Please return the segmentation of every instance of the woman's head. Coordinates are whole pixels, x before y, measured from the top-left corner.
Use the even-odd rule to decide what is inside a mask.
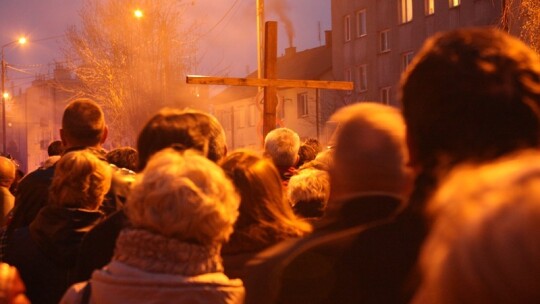
[[[277,170],[270,159],[263,158],[251,152],[245,151],[237,151],[228,155],[221,164],[221,166],[225,172],[234,183],[241,197],[240,215],[235,228],[242,229],[255,225],[270,227],[278,231],[296,231],[297,236],[311,229],[309,225],[301,221],[297,220],[290,206],[286,201],[280,176]]]
[[[239,199],[232,184],[227,178],[219,166],[192,150],[181,152],[168,148],[156,153],[151,157],[144,170],[133,185],[126,204],[126,213],[133,227],[151,231],[172,238],[204,245],[211,245],[225,242],[232,232],[234,223],[238,215]]]
[[[50,189],[49,200],[52,204],[59,206],[65,207],[89,209],[93,210],[98,209],[102,202],[111,185],[112,171],[109,165],[106,161],[100,159],[89,150],[80,150],[67,153],[60,158],[56,165],[52,182]]]

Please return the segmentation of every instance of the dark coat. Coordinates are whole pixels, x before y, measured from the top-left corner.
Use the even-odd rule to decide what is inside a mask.
[[[27,289],[26,293],[31,303],[57,303],[69,286],[68,278],[75,265],[80,243],[84,235],[104,217],[103,212],[80,209],[47,206],[42,208],[34,220],[29,226],[15,230],[12,236],[12,244],[6,249],[5,261],[18,269]]]
[[[317,229],[305,238],[286,241],[268,249],[253,259],[248,267],[246,280],[244,282],[246,289],[246,303],[362,303],[362,295],[355,292],[360,289],[366,274],[359,271],[365,264],[372,262],[363,260],[355,251],[355,241],[366,230],[391,221],[402,205],[401,200],[396,197],[387,195],[364,195],[348,200],[341,204],[341,209],[332,220]]]

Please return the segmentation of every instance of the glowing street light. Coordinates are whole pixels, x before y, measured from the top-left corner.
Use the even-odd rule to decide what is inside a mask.
[[[4,59],[4,49],[9,46],[13,45],[17,43],[22,45],[28,42],[25,37],[20,37],[19,39],[12,41],[1,46],[1,86],[0,91],[2,94],[2,138],[3,148],[2,152],[6,155],[6,120],[5,101],[9,98],[9,94],[5,90],[5,81],[6,67],[6,63]]]
[[[144,15],[142,11],[143,10],[137,9],[134,12],[134,14],[135,18],[139,19],[143,17]]]

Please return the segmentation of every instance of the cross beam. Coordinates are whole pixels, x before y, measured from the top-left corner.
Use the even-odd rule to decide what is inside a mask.
[[[191,84],[220,85],[243,86],[268,87],[269,86],[284,88],[314,88],[336,90],[353,90],[353,83],[344,81],[330,81],[308,80],[269,79],[245,78],[229,78],[194,75],[188,75],[186,78],[186,83]]]

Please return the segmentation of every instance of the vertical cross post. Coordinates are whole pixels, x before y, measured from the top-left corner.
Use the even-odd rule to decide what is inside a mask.
[[[265,23],[265,44],[264,67],[264,79],[277,79],[277,22],[273,21],[270,21]],[[276,127],[277,97],[277,90],[276,86],[264,86],[263,123],[263,139],[272,130]]]

